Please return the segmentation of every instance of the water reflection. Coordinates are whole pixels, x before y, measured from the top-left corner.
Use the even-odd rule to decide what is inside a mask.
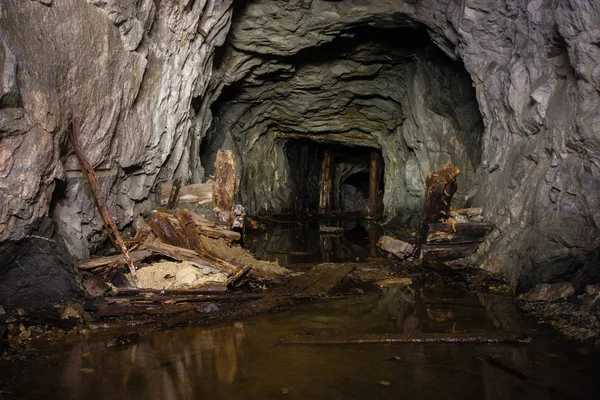
[[[380,292],[299,306],[291,311],[212,328],[192,327],[142,334],[138,343],[124,347],[106,348],[111,337],[97,337],[89,341],[75,344],[49,368],[44,364],[34,365],[27,371],[26,384],[18,389],[15,398],[72,399],[267,399],[284,397],[290,399],[511,399],[564,398],[564,392],[575,398],[593,398],[598,385],[597,373],[598,351],[583,354],[564,344],[545,337],[537,337],[529,345],[414,344],[315,346],[281,345],[279,340],[282,336],[323,332],[334,335],[340,332],[435,332],[495,329],[483,308],[472,306],[470,298],[448,299],[447,292],[392,285]],[[526,382],[485,361],[486,354],[497,355],[530,377]]]
[[[272,261],[276,261],[285,266],[294,266],[300,264],[308,264],[318,262],[335,262],[354,261],[358,258],[373,257],[377,256],[376,243],[382,233],[381,227],[373,222],[356,221],[348,220],[322,219],[324,220],[293,221],[276,225],[264,232],[255,231],[247,233],[245,238],[246,248],[254,254],[257,258]]]
[[[174,331],[155,332],[139,342],[123,348],[106,348],[104,343],[82,343],[74,347],[69,354],[62,376],[62,381],[70,398],[77,399],[89,397],[96,398],[100,389],[104,397],[108,395],[123,399],[132,398],[195,399],[199,393],[210,394],[211,389],[226,389],[236,379],[240,349],[245,336],[245,328],[241,321],[230,326],[211,328],[187,328]]]

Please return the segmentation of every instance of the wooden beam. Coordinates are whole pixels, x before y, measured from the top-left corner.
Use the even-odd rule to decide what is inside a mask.
[[[235,175],[237,162],[232,150],[218,150],[214,167],[215,180],[213,191],[213,200],[214,206],[217,211],[217,224],[231,228],[235,216],[233,215],[234,201],[237,185],[237,180]]]
[[[429,224],[439,222],[443,219],[448,217],[451,203],[453,196],[457,189],[456,178],[460,172],[452,163],[448,162],[437,169],[429,173],[425,183],[425,192],[420,227],[417,233],[417,239],[415,255],[418,255],[422,246],[426,240],[429,228]]]
[[[369,186],[369,200],[367,212],[368,219],[374,219],[379,213],[379,195],[380,187],[381,165],[381,161],[380,156],[378,151],[372,150],[371,153],[370,165]]]
[[[326,213],[331,211],[332,189],[332,180],[333,165],[331,151],[332,150],[326,149],[324,151],[323,159],[321,167],[321,173],[319,181],[320,192],[319,209],[319,213]]]
[[[83,262],[78,265],[78,269],[83,270],[90,270],[101,267],[105,266],[114,267],[127,264],[127,260],[123,254],[117,254],[119,255],[108,256],[91,259],[89,261]],[[129,256],[132,262],[138,262],[143,260],[151,256],[152,252],[148,250],[138,250],[129,252]]]
[[[454,224],[448,223],[431,223],[429,227],[426,244],[456,244],[481,243],[493,228],[494,225],[489,223],[458,223]]]
[[[282,337],[280,341],[284,344],[303,345],[329,345],[352,344],[377,344],[400,343],[453,343],[457,344],[462,343],[527,343],[527,338],[518,334],[495,332],[439,333],[415,333],[411,334],[385,333],[380,334],[374,333],[338,333],[326,332],[328,333],[313,335],[303,335],[299,334]]]
[[[180,188],[177,203],[205,203],[212,202],[213,194],[213,186],[214,182],[212,180],[205,183],[187,185]],[[169,196],[172,190],[173,185],[169,184],[163,184],[161,187],[161,205],[165,206],[168,204]]]
[[[140,288],[140,283],[136,273],[136,269],[130,257],[129,252],[111,215],[110,214],[101,192],[96,174],[92,166],[84,155],[79,143],[79,133],[75,121],[70,121],[71,129],[71,140],[74,152],[79,163],[84,177],[101,218],[106,231],[109,238],[113,244],[122,254],[129,268],[132,279],[136,287]]]

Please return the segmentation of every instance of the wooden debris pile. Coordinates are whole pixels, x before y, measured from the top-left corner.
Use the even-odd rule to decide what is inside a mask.
[[[128,252],[130,260],[138,266],[137,273],[141,288],[159,290],[186,289],[209,292],[225,292],[248,274],[256,278],[267,279],[274,279],[286,274],[287,270],[277,264],[257,260],[234,243],[240,239],[241,233],[217,227],[215,223],[206,220],[186,209],[156,211],[149,220],[147,225],[138,230],[136,237],[132,241],[136,243]],[[86,271],[98,271],[108,277],[108,271],[128,263],[123,255],[96,258],[82,263],[78,267]],[[239,252],[245,253],[246,257],[239,258]],[[164,262],[164,259],[176,261],[177,263]]]
[[[182,295],[177,291],[186,290],[205,293],[225,292],[248,274],[258,279],[275,279],[289,272],[277,264],[258,260],[233,243],[240,240],[241,234],[230,228],[243,228],[244,207],[234,203],[237,181],[235,174],[236,161],[232,151],[219,151],[215,165],[215,180],[202,184],[183,186],[181,178],[176,179],[172,185],[163,185],[161,201],[167,208],[156,211],[148,221],[141,224],[133,239],[124,241],[114,222],[99,189],[96,174],[80,148],[77,125],[71,120],[71,139],[74,152],[102,220],[108,236],[121,254],[96,258],[79,264],[79,270],[99,272],[84,281],[84,285],[92,296],[103,296],[111,289],[113,293],[121,288],[140,291],[157,290],[164,295],[165,291],[176,290],[172,294]],[[175,209],[178,203],[210,204],[213,208],[215,222],[210,221],[185,208]],[[128,265],[129,275],[118,274],[119,266]]]
[[[483,210],[479,208],[473,208],[454,210],[450,210],[452,198],[456,190],[456,178],[460,171],[448,162],[436,170],[429,173],[425,185],[425,198],[421,217],[421,223],[418,230],[416,243],[413,245],[388,236],[381,237],[377,245],[381,249],[394,255],[401,259],[405,259],[412,256],[445,261],[467,257],[473,254],[493,228],[493,224],[483,222]]]

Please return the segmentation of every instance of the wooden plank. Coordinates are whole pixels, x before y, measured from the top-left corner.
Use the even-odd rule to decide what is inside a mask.
[[[451,216],[463,216],[472,217],[479,216],[483,215],[483,209],[481,208],[465,208],[467,209],[462,209],[450,210],[448,214]]]
[[[184,233],[180,225],[176,220],[172,221],[169,217],[169,214],[158,210],[152,217],[149,222],[149,224],[155,234],[163,243],[174,246],[181,247],[187,247],[187,241]]]
[[[219,272],[222,270],[232,273],[238,272],[238,268],[227,263],[226,267],[215,261],[207,258],[197,253],[196,251],[175,246],[170,245],[156,241],[155,241],[145,246],[150,250],[156,253],[165,255],[176,260],[183,261],[188,261],[195,266],[206,270],[210,272]]]
[[[377,243],[377,247],[396,256],[401,259],[404,259],[408,257],[413,254],[415,247],[414,245],[408,243],[392,237],[384,235],[380,237],[379,241]]]
[[[197,226],[195,223],[191,214],[187,209],[179,209],[175,211],[175,215],[184,234],[186,241],[186,247],[189,249],[195,249],[199,247],[200,243]]]
[[[112,297],[128,297],[143,296],[148,299],[162,298],[167,299],[173,296],[186,296],[210,299],[220,300],[240,297],[242,300],[260,298],[264,296],[264,294],[232,293],[220,294],[222,293],[215,294],[215,290],[211,290],[212,286],[208,286],[197,289],[154,289],[146,288],[142,289],[130,288],[116,288],[112,290],[116,295]],[[222,283],[218,282],[219,286],[222,287]]]
[[[231,228],[234,217],[233,214],[234,201],[237,185],[237,180],[235,175],[237,162],[233,153],[231,150],[219,150],[217,153],[214,169],[215,178],[213,190],[213,200],[214,206],[217,211],[217,224]]]
[[[443,223],[433,223],[429,225],[426,243],[429,244],[456,244],[481,243],[494,227],[494,225],[489,223],[459,223],[455,224]]]
[[[214,182],[211,180],[205,183],[200,183],[188,185],[180,187],[178,196],[177,203],[199,203],[212,202],[213,194],[213,186]],[[168,203],[169,195],[172,189],[172,184],[161,184],[161,195],[160,199],[161,205],[166,206]]]
[[[344,278],[356,268],[356,264],[352,263],[323,263],[315,266],[309,271],[295,278],[290,282],[277,290],[276,294],[325,294],[329,293],[339,285]]]
[[[422,218],[419,230],[417,235],[416,254],[418,255],[422,246],[426,241],[428,229],[430,223],[436,223],[447,217],[449,212],[453,196],[457,189],[456,178],[460,171],[450,162],[443,165],[439,168],[429,173],[425,183],[425,194],[421,217]]]
[[[115,317],[139,315],[171,315],[196,310],[196,305],[184,303],[178,303],[180,304],[160,305],[135,305],[131,304],[121,305],[114,304],[110,305],[102,305],[98,306],[98,315],[101,317]]]
[[[83,270],[89,270],[105,266],[113,266],[126,265],[127,263],[124,254],[119,254],[117,255],[95,258],[88,260],[90,261],[83,262],[78,265],[78,269]],[[148,250],[138,250],[129,252],[129,255],[132,262],[138,262],[143,260],[151,256],[152,252]]]
[[[467,257],[473,254],[477,249],[480,243],[468,243],[466,244],[458,244],[454,245],[446,244],[426,244],[422,246],[422,251],[423,257],[433,256],[438,259],[444,261]]]
[[[284,344],[303,345],[336,345],[359,344],[377,344],[400,343],[453,343],[457,344],[464,343],[527,343],[529,339],[519,334],[515,334],[496,332],[484,332],[428,333],[396,334],[392,333],[385,333],[381,334],[373,333],[353,333],[325,332],[321,334],[313,335],[291,335],[281,338],[280,342]]]
[[[129,268],[132,279],[136,287],[141,287],[137,276],[136,269],[129,255],[129,251],[123,240],[115,223],[110,214],[101,192],[95,172],[91,165],[83,153],[80,147],[78,137],[78,131],[76,123],[70,120],[71,130],[71,140],[74,152],[79,163],[86,182],[88,186],[97,209],[100,215],[107,234],[109,238],[116,248],[121,251]]]

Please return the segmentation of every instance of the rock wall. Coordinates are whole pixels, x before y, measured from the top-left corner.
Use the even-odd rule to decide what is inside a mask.
[[[383,150],[386,164],[386,211],[389,217],[415,211],[420,201],[424,172],[442,161],[470,158],[459,186],[469,191],[456,196],[460,203],[484,207],[486,217],[498,227],[480,251],[480,259],[486,269],[506,274],[514,285],[526,290],[536,282],[569,279],[581,280],[597,275],[600,208],[600,128],[598,23],[600,19],[600,5],[593,1],[538,0],[525,3],[509,0],[494,2],[479,0],[455,1],[377,1],[257,0],[246,5],[230,34],[231,54],[225,69],[242,82],[238,95],[228,97],[214,131],[231,132],[232,139],[221,142],[226,146],[243,143],[241,153],[249,154],[253,145],[264,139],[260,132],[330,131],[340,133],[339,118],[354,123],[357,107],[351,102],[332,107],[335,98],[353,99],[354,94],[344,96],[333,81],[342,82],[344,73],[374,85],[382,76],[373,57],[369,63],[352,64],[342,53],[326,65],[310,64],[313,47],[325,48],[343,37],[353,37],[360,27],[425,29],[433,43],[451,59],[461,62],[471,78],[484,126],[481,136],[464,134],[476,118],[470,106],[460,109],[452,98],[445,102],[453,112],[439,113],[445,108],[431,103],[431,94],[455,93],[458,85],[444,92],[444,85],[456,81],[441,68],[424,68],[423,57],[399,67],[415,71],[390,78],[382,82],[387,91],[367,89],[369,101],[363,108],[380,107],[377,118],[363,117],[363,133],[371,136]],[[262,204],[250,205],[256,210],[281,209],[287,207],[285,195],[267,199],[261,195]],[[274,164],[263,169],[265,179],[251,184],[264,188],[273,176]],[[401,122],[389,105],[400,104],[407,118]],[[393,133],[388,140],[381,132],[389,132],[391,125]],[[355,140],[369,142],[364,134]],[[434,140],[447,135],[451,141]],[[452,158],[459,147],[466,149]],[[382,121],[385,113],[392,121]],[[311,91],[312,97],[300,94]],[[477,147],[481,137],[481,154]]]
[[[110,209],[120,228],[126,228],[134,218],[150,207],[160,183],[181,175],[186,182],[192,179],[192,171],[200,170],[198,149],[200,138],[195,126],[196,113],[191,104],[194,97],[202,97],[211,74],[214,48],[224,41],[231,19],[231,1],[189,1],[59,0],[38,2],[17,0],[5,0],[0,5],[0,76],[3,82],[0,100],[0,251],[10,256],[2,268],[3,278],[15,269],[26,268],[32,275],[60,275],[57,271],[67,270],[65,286],[75,287],[72,259],[85,259],[106,240],[101,223],[72,153],[67,131],[70,118],[79,124],[81,147],[100,177],[100,184]],[[62,262],[43,265],[35,262],[36,247],[31,245],[33,232],[41,224],[52,226],[43,233],[57,243],[64,243],[68,252],[61,251]],[[56,291],[49,291],[34,278],[25,281],[4,280],[5,290],[0,290],[0,302],[16,301],[11,289],[20,285],[48,293],[48,297],[56,297]],[[20,297],[27,298],[27,290],[20,290]],[[29,264],[18,261],[28,256]]]
[[[235,95],[219,104],[214,124],[206,137],[239,153],[246,167],[242,175],[242,199],[250,213],[290,211],[295,199],[291,198],[290,177],[292,167],[283,155],[283,148],[291,141],[308,138],[319,143],[363,147],[368,154],[371,148],[381,149],[385,162],[384,202],[386,218],[404,221],[417,218],[422,202],[424,180],[429,171],[450,160],[461,169],[459,203],[464,201],[468,194],[466,188],[473,186],[474,172],[480,162],[483,126],[469,77],[465,70],[431,45],[425,33],[401,30],[352,34],[352,39],[337,40],[314,51],[303,51],[294,56],[272,58],[268,55],[259,55],[261,64],[252,66],[243,80],[238,83]],[[246,52],[237,53],[236,57],[246,57]]]
[[[214,149],[227,146],[244,155],[245,199],[253,210],[281,210],[291,203],[285,192],[285,173],[273,182],[274,170],[285,165],[282,135],[329,132],[344,140],[383,149],[386,166],[385,204],[388,218],[409,214],[418,207],[425,172],[450,159],[465,171],[458,200],[485,209],[486,218],[496,223],[498,228],[481,249],[481,260],[487,269],[507,274],[513,283],[525,289],[537,281],[583,278],[594,269],[600,241],[600,87],[599,48],[600,5],[594,0],[483,1],[427,0],[254,0],[238,4],[227,48],[220,49],[231,24],[232,2],[227,0],[87,0],[2,0],[0,6],[0,255],[4,261],[1,268],[0,302],[15,301],[35,291],[49,298],[76,292],[72,260],[85,258],[106,240],[100,222],[72,154],[66,130],[71,118],[80,126],[82,147],[99,173],[104,194],[119,226],[125,230],[138,215],[152,206],[158,185],[181,174],[188,183],[205,178],[201,158],[209,162]],[[453,64],[427,46],[407,51],[413,36],[403,36],[401,46],[379,41],[351,42],[359,30],[365,27],[426,32],[430,40]],[[345,52],[328,46],[345,40],[358,48]],[[479,113],[467,89],[469,79],[474,86]],[[46,278],[58,286],[59,292],[44,285]],[[38,240],[55,244],[50,248],[36,245]],[[329,50],[326,58],[318,54],[318,48]],[[479,114],[483,117],[483,129],[476,123]],[[270,154],[266,168],[259,161]],[[44,255],[43,266],[34,260]],[[249,190],[250,181],[260,189]]]

